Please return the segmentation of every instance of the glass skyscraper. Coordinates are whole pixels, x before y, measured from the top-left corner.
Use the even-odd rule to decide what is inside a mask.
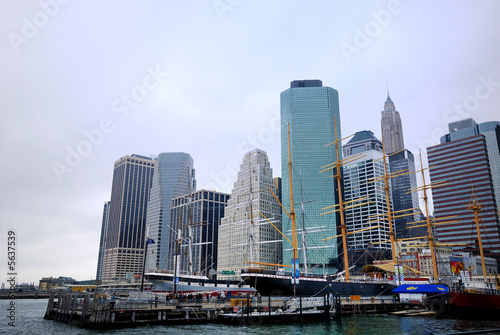
[[[180,274],[203,275],[212,278],[216,276],[219,227],[229,198],[229,194],[214,191],[204,190],[200,190],[193,193],[172,199],[170,212],[172,227],[176,232],[179,228],[181,232],[181,240],[178,246],[175,239],[170,239],[169,250],[169,254],[173,255],[178,251],[180,255],[179,264]],[[172,256],[168,261],[173,264],[167,268],[175,268],[175,260]],[[170,234],[174,234],[173,229]]]
[[[178,197],[196,191],[195,171],[193,167],[193,160],[189,154],[180,152],[175,152],[171,153],[160,153],[155,163],[155,169],[148,206],[146,222],[149,232],[149,237],[156,243],[148,245],[148,251],[146,259],[146,270],[174,270],[168,267],[173,256],[168,251],[168,246],[172,239],[176,238],[175,234],[177,225],[174,222],[173,228],[170,222],[170,214],[171,198]]]
[[[407,149],[393,154],[389,158],[389,173],[396,175],[398,171],[402,171],[407,170],[408,173],[391,178],[391,186],[393,211],[396,212],[395,217],[412,213],[416,214],[402,217],[397,217],[393,220],[397,239],[425,236],[427,227],[412,228],[408,228],[408,223],[420,221],[423,216],[420,213],[418,196],[418,192],[409,192],[409,190],[417,188],[417,181],[415,171],[414,155]]]
[[[299,80],[291,82],[291,87],[281,93],[281,151],[282,173],[282,198],[285,209],[290,211],[290,187],[288,163],[288,125],[290,128],[291,144],[292,178],[295,208],[297,214],[297,223],[298,241],[302,241],[302,233],[306,237],[308,269],[312,272],[334,272],[333,265],[338,260],[337,239],[321,240],[325,238],[337,235],[337,217],[333,214],[320,216],[323,208],[337,204],[337,194],[333,170],[320,174],[321,168],[336,161],[337,157],[335,146],[323,147],[335,141],[334,117],[336,121],[338,139],[341,139],[338,93],[335,89],[328,87],[323,87],[321,80]],[[283,262],[289,265],[293,256],[293,248],[285,238],[283,244]],[[287,214],[282,212],[283,231],[292,241],[292,233],[291,222]],[[300,266],[304,267],[303,252],[299,249]],[[300,212],[302,202],[304,210],[304,221]]]
[[[103,265],[104,255],[106,244],[107,231],[108,229],[109,215],[110,201],[106,201],[104,204],[102,221],[101,230],[101,235],[99,247],[98,259],[96,275],[96,281],[102,281],[102,269]]]
[[[110,207],[102,274],[102,278],[104,282],[123,279],[130,273],[137,274],[142,274],[142,270],[144,251],[147,203],[148,203],[150,188],[153,180],[154,162],[151,158],[137,155],[123,157],[114,163],[114,168]]]

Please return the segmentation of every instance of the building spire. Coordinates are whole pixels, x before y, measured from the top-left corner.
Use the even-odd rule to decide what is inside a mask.
[[[393,103],[390,97],[389,90],[388,81],[386,78],[387,97],[385,105],[386,103],[386,105],[390,103],[393,104]]]

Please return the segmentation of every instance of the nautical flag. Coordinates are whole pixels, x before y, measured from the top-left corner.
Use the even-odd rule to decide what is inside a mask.
[[[148,244],[154,244],[155,243],[153,239],[148,238],[147,243]]]

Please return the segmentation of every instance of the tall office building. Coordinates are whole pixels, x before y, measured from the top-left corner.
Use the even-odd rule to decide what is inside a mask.
[[[399,112],[396,109],[394,104],[389,95],[388,94],[382,113],[381,125],[382,131],[382,139],[385,149],[385,153],[389,154],[403,150],[405,149],[404,142],[402,124]]]
[[[170,239],[169,248],[169,254],[174,256],[177,252],[180,256],[178,269],[183,273],[208,276],[215,276],[217,267],[217,251],[219,231],[219,227],[229,198],[229,194],[214,191],[202,190],[196,192],[171,199],[171,216],[172,228],[171,233],[175,235],[174,231],[179,232],[181,240],[178,242],[174,239]],[[173,264],[170,268],[175,268],[175,258],[168,259]]]
[[[364,205],[345,209],[345,220],[348,232],[379,226],[378,228],[371,229],[348,235],[347,239],[349,249],[367,249],[372,242],[374,247],[380,249],[391,249],[390,242],[379,243],[390,239],[390,229],[388,220],[384,218],[387,213],[387,199],[385,191],[385,181],[381,177],[385,174],[382,147],[382,142],[376,138],[372,132],[364,130],[356,133],[352,139],[343,147],[344,157],[350,156],[362,153],[357,159],[344,165],[344,186],[345,202],[350,202],[348,207],[359,204],[368,203]]]
[[[99,247],[97,267],[96,276],[96,281],[102,281],[102,271],[106,241],[108,227],[109,217],[109,213],[110,201],[106,201],[104,204],[102,221],[101,228],[101,234]]]
[[[262,214],[281,230],[281,208],[270,190],[276,195],[277,191],[275,186],[269,161],[266,152],[259,149],[255,149],[245,154],[235,183],[219,229],[219,241],[218,245],[217,274],[217,279],[235,280],[240,279],[241,268],[256,266],[245,262],[250,261],[275,264],[282,261],[282,243],[280,234],[262,215]]]
[[[396,217],[394,221],[396,237],[398,239],[422,236],[426,234],[426,227],[409,228],[408,223],[420,221],[423,217],[420,213],[418,196],[418,192],[409,192],[417,187],[417,177],[415,173],[415,165],[414,156],[409,150],[405,149],[389,156],[389,173],[397,176],[397,172],[401,171],[401,175],[391,178],[391,187],[393,211],[396,212],[395,216],[399,216],[413,213],[415,214],[402,217]]]
[[[154,161],[150,158],[136,155],[122,157],[115,162],[111,195],[111,200],[102,274],[102,278],[104,282],[115,280],[125,279],[128,273],[142,274],[143,259],[145,238],[146,216],[147,205],[154,172]]]
[[[446,181],[445,185],[433,189],[432,193],[436,218],[456,215],[459,222],[435,226],[439,242],[465,243],[469,246],[454,246],[454,251],[471,251],[478,254],[478,243],[473,211],[468,209],[473,190],[481,206],[480,215],[484,229],[481,233],[482,244],[486,255],[500,260],[500,224],[498,216],[500,176],[500,122],[486,122],[478,125],[468,124],[462,128],[457,122],[451,127],[454,131],[441,137],[441,144],[427,148],[431,183]]]
[[[320,216],[323,208],[337,204],[337,190],[333,176],[335,172],[331,170],[320,174],[322,167],[337,161],[337,155],[333,146],[323,147],[335,141],[334,117],[336,121],[338,139],[341,139],[338,93],[335,89],[328,87],[323,87],[321,80],[298,80],[291,82],[291,87],[281,93],[281,140],[282,194],[283,204],[287,211],[291,210],[290,197],[290,182],[288,164],[289,158],[288,133],[286,129],[290,128],[290,146],[292,166],[292,182],[296,212],[303,201],[305,223],[297,220],[298,232],[306,234],[307,256],[307,261],[314,272],[335,272],[333,268],[338,256],[337,241],[333,239],[322,241],[326,237],[337,235],[337,217],[332,214]],[[293,250],[288,241],[284,239],[283,262],[290,264],[293,254]],[[292,241],[292,232],[291,221],[283,211],[283,232]],[[299,260],[301,267],[304,266],[303,252],[299,250]]]
[[[148,205],[148,210],[146,219],[146,223],[149,233],[149,237],[156,243],[148,245],[148,252],[145,266],[146,270],[173,270],[171,266],[173,255],[169,253],[168,248],[171,240],[176,238],[174,233],[175,231],[172,226],[170,220],[170,208],[172,198],[181,196],[196,191],[195,171],[193,167],[193,160],[189,154],[180,152],[173,153],[160,153],[157,158]]]

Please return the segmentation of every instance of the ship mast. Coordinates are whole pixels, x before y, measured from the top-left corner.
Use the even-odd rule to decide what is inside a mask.
[[[253,252],[254,246],[254,237],[253,233],[254,233],[253,210],[253,206],[252,185],[252,164],[250,160],[249,167],[249,177],[250,175],[249,182],[249,190],[250,212],[250,230],[249,237],[250,241],[249,245],[250,251],[250,262],[254,263],[254,256]],[[251,154],[249,158],[251,161]]]
[[[335,178],[337,185],[338,194],[339,202],[339,207],[341,223],[341,229],[343,249],[344,259],[344,266],[347,283],[350,281],[350,277],[347,247],[347,228],[345,222],[344,209],[344,205],[342,193],[341,180],[342,178],[340,166],[341,167],[339,156],[339,145],[336,122],[334,117],[335,142],[336,156],[335,170],[336,169],[334,178]]]
[[[433,267],[434,279],[437,283],[439,277],[438,274],[437,258],[434,249],[434,242],[432,234],[432,226],[430,220],[428,207],[427,186],[425,181],[425,177],[423,169],[423,165],[421,153],[419,151],[420,158],[420,162],[422,169],[422,183],[423,197],[425,208],[426,222],[428,234],[429,246],[432,259]]]
[[[391,246],[392,256],[393,262],[396,266],[397,262],[396,249],[395,244],[396,240],[393,225],[393,214],[391,208],[389,192],[389,177],[387,169],[387,156],[385,152],[385,147],[382,139],[382,146],[384,170],[384,177],[383,175],[384,183],[384,188],[386,196],[387,212],[387,217],[389,225],[389,230]]]
[[[290,126],[288,122],[288,159],[289,157],[288,164],[289,173],[290,193],[290,197],[291,207],[289,215],[291,220],[292,232],[293,259],[292,271],[292,277],[294,288],[294,297],[296,297],[296,283],[298,279],[297,273],[298,267],[298,254],[297,235],[296,220],[296,216],[294,208],[293,188],[292,179],[292,166],[291,157],[290,134]]]
[[[485,283],[488,281],[487,278],[485,263],[483,250],[479,222],[480,224],[481,220],[479,217],[479,212],[482,208],[476,196],[475,195],[473,190],[472,189],[472,193],[473,199],[472,197],[471,201],[468,206],[468,209],[474,211],[474,220],[476,227],[477,231],[478,241],[481,259],[482,265],[482,269],[485,282]]]
[[[303,198],[302,179],[300,175],[301,196],[301,206],[302,226],[302,246],[304,262],[305,273],[308,273],[307,250],[306,249],[306,235],[305,218],[305,214]]]
[[[322,167],[320,173],[333,169],[335,169],[335,173],[334,177],[336,181],[339,203],[334,205],[323,208],[322,210],[333,208],[337,208],[336,209],[326,212],[321,213],[320,215],[324,215],[339,212],[341,223],[337,228],[341,227],[341,234],[322,239],[321,241],[324,241],[342,236],[342,242],[344,258],[344,270],[346,277],[346,281],[349,282],[350,278],[348,255],[347,236],[353,234],[363,231],[377,228],[381,226],[370,227],[351,232],[347,232],[347,226],[346,226],[344,213],[345,209],[362,206],[368,204],[369,202],[355,204],[345,207],[346,204],[360,201],[368,199],[370,197],[365,197],[353,200],[348,202],[344,202],[342,191],[342,179],[341,166],[355,161],[365,156],[362,153],[350,156],[347,158],[341,160],[339,148],[341,141],[353,136],[354,134],[339,140],[337,130],[336,118],[334,116],[335,141],[324,146],[325,147],[335,144],[336,161],[327,165]]]
[[[181,208],[179,205],[178,216],[178,222],[177,239],[175,240],[176,246],[176,248],[174,258],[174,269],[173,288],[173,293],[174,297],[177,292],[177,284],[180,267],[180,257],[179,245],[181,238]]]

